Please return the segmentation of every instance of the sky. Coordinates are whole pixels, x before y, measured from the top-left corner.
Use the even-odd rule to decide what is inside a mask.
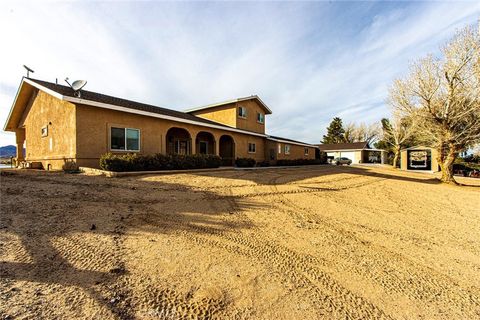
[[[53,82],[58,78],[63,84],[65,77],[88,80],[84,89],[182,111],[194,107],[255,94],[259,95],[274,113],[266,117],[266,133],[311,143],[319,143],[331,119],[338,115],[346,123],[373,123],[391,114],[385,100],[394,79],[406,75],[410,63],[430,53],[437,55],[442,45],[465,25],[478,23],[480,16],[480,2],[188,2],[88,2],[15,2],[0,2],[0,122],[3,128],[21,79],[26,73],[22,66],[27,65],[35,71],[32,77]],[[15,143],[14,134],[0,131],[0,146]]]

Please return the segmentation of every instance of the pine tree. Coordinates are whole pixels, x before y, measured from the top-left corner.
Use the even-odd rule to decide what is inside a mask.
[[[332,121],[327,129],[327,135],[325,135],[324,134],[322,143],[327,144],[337,143],[341,143],[345,142],[345,138],[344,135],[345,131],[343,127],[342,119],[338,118],[340,117],[335,117]]]

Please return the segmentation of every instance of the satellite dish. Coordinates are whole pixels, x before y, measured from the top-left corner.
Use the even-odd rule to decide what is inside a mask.
[[[87,81],[85,80],[77,80],[72,83],[71,88],[76,92],[82,89],[87,83]]]

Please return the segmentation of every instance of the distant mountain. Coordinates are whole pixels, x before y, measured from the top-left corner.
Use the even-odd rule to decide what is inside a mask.
[[[16,147],[13,145],[10,145],[6,146],[0,147],[0,158],[8,158],[12,156],[15,157],[16,155]]]

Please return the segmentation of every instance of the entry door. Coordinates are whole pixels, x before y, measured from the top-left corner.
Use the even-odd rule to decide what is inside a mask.
[[[200,141],[199,144],[199,153],[202,154],[207,154],[208,152],[208,141]]]
[[[176,143],[176,153],[181,155],[185,155],[188,154],[188,141],[182,140],[177,140]]]

